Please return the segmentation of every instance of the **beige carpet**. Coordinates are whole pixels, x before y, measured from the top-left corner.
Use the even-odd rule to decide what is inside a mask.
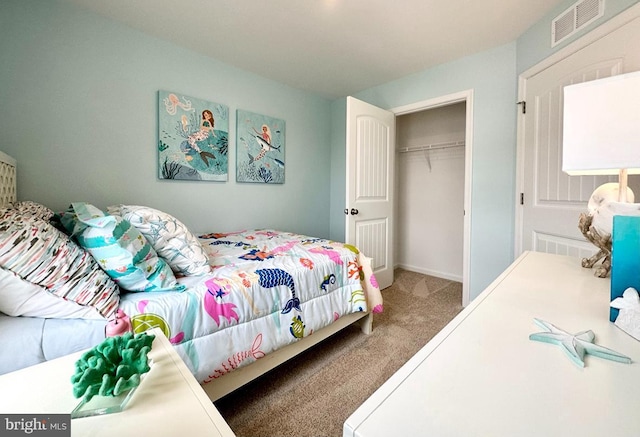
[[[351,326],[244,387],[214,403],[238,437],[302,437],[341,436],[344,421],[382,384],[451,320],[461,310],[462,284],[398,269],[392,286],[383,290],[384,313],[375,315],[372,335],[363,335],[358,326]]]

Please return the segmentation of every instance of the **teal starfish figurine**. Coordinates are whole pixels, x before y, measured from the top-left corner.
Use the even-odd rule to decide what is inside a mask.
[[[534,318],[535,323],[547,332],[534,333],[529,336],[529,340],[539,341],[559,345],[573,362],[580,367],[585,367],[584,359],[585,353],[609,360],[630,364],[632,362],[631,358],[612,350],[594,343],[595,335],[592,330],[582,331],[576,334],[571,334],[549,323],[539,319]]]

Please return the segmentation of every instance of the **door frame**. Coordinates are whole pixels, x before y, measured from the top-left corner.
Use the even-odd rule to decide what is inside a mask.
[[[470,272],[470,247],[472,204],[472,166],[473,134],[473,109],[474,105],[473,100],[473,88],[455,93],[442,96],[390,109],[391,112],[398,116],[431,109],[458,103],[465,102],[466,114],[465,139],[465,171],[464,194],[463,265],[463,278],[462,305],[466,307],[470,301],[470,292],[469,288]]]
[[[525,71],[518,76],[518,102],[525,101],[527,81],[532,77],[555,64],[563,60],[640,16],[640,3],[637,3],[599,26]],[[524,149],[525,145],[524,130],[524,116],[518,108],[517,126],[516,189],[515,195],[517,200],[515,204],[515,226],[514,259],[522,254],[523,242],[523,209],[520,203],[520,193],[524,193]]]

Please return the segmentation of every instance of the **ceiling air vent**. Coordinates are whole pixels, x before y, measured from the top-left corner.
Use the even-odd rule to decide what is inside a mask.
[[[558,44],[571,36],[592,22],[603,16],[604,12],[604,0],[583,0],[577,2],[557,17],[552,22],[552,47]]]

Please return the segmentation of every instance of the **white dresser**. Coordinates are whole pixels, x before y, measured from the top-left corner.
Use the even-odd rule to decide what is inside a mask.
[[[580,436],[640,436],[640,343],[609,322],[609,279],[594,278],[592,270],[581,268],[579,258],[528,252],[520,257],[496,280],[347,419],[344,425],[344,436],[492,436]],[[572,333],[591,329],[596,334],[596,343],[631,357],[633,364],[625,364],[586,355],[584,368],[577,367],[558,346],[529,340],[529,334],[544,331],[533,322],[536,317]]]

